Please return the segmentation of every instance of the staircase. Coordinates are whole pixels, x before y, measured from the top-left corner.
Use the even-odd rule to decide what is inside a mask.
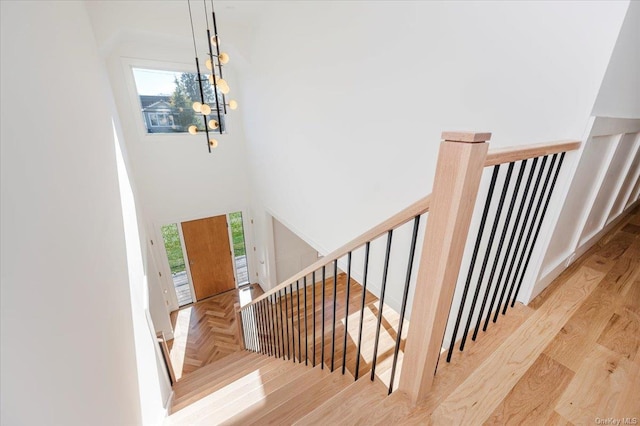
[[[371,382],[368,377],[355,383],[353,376],[347,371],[345,375],[332,373],[326,367],[322,369],[320,365],[314,367],[300,363],[291,362],[246,351],[242,351],[209,365],[186,377],[175,385],[172,412],[165,425],[232,424],[293,424],[301,420],[345,392],[358,393],[363,385],[375,391],[370,395],[386,396],[386,386],[378,381]]]
[[[312,366],[246,351],[238,352],[204,367],[186,376],[174,385],[174,397],[170,414],[164,426],[275,424],[281,425],[354,424],[393,424],[402,420],[417,423],[428,423],[432,408],[443,401],[496,351],[507,337],[517,331],[534,310],[518,303],[510,315],[510,320],[498,323],[483,340],[476,342],[449,363],[445,363],[443,354],[431,397],[424,405],[412,406],[408,397],[400,391],[388,396],[388,380],[391,362],[378,364],[376,377],[372,382],[369,374],[364,374],[356,382],[348,369],[343,376],[338,370],[331,373],[329,367]]]
[[[480,422],[504,423],[504,412],[517,424],[527,420],[533,424],[560,423],[574,419],[574,407],[591,397],[583,394],[581,382],[593,367],[570,371],[544,349],[566,331],[563,327],[601,281],[606,282],[605,273],[580,260],[568,270],[566,282],[544,295],[541,307],[526,307],[517,302],[566,153],[577,149],[581,144],[571,141],[487,152],[488,133],[444,133],[432,193],[321,259],[243,307],[236,306],[237,335],[243,350],[184,377],[174,387],[174,399],[166,425],[255,424],[473,424]],[[595,351],[607,355],[607,371],[613,375],[618,365],[625,364],[618,386],[634,389],[634,367],[640,373],[640,350],[635,367],[624,360],[611,361],[604,337]],[[469,232],[481,179],[486,179],[488,186],[477,231]],[[392,310],[384,300],[387,287],[402,295]],[[627,413],[635,403],[629,398],[620,400],[621,413]],[[461,271],[466,244],[473,248],[471,258]],[[640,281],[627,281],[628,292],[638,291]],[[636,253],[640,244],[628,242],[629,253]],[[575,373],[577,380],[560,396]],[[377,285],[374,296],[366,285]],[[630,340],[640,345],[640,340],[631,333]],[[389,267],[391,257],[402,260]],[[447,326],[448,319],[455,319],[455,327]],[[598,408],[589,415],[609,412]],[[411,309],[411,325],[407,319],[407,309]],[[586,364],[601,361],[587,357]],[[407,307],[413,285],[412,304]],[[396,278],[389,269],[400,273]]]

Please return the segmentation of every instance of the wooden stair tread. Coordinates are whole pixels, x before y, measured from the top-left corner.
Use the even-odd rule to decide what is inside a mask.
[[[209,382],[200,383],[192,388],[189,388],[187,392],[179,394],[177,392],[171,410],[172,414],[192,403],[225,387],[258,369],[272,362],[274,359],[264,356],[255,361],[242,366],[237,365],[226,373],[223,377],[218,378]]]
[[[284,362],[274,357],[266,367],[269,371],[264,371],[262,367],[256,370],[257,374],[250,374],[222,389],[205,397],[191,405],[170,416],[171,422],[166,424],[182,424],[219,423],[241,412],[246,412],[252,405],[261,401],[265,396],[270,394],[300,377],[310,372],[312,368],[290,362]]]
[[[319,376],[311,380],[305,377],[298,379],[295,384],[291,384],[273,393],[274,397],[265,398],[260,415],[239,423],[231,422],[224,424],[251,424],[255,425],[276,424],[291,424],[319,406],[325,401],[346,387],[353,383],[353,378],[350,374],[330,373],[317,367],[311,371],[319,371]]]
[[[215,400],[221,403],[229,396],[239,389],[249,387],[251,390],[256,384],[255,378],[259,376],[259,382],[273,379],[274,375],[285,373],[293,367],[293,363],[284,362],[274,358],[265,358],[254,364],[241,367],[239,366],[237,372],[231,376],[237,379],[219,388],[217,383],[213,385],[217,388],[215,392]]]
[[[173,385],[174,390],[178,390],[203,378],[204,377],[210,378],[214,373],[219,372],[221,373],[228,370],[231,366],[237,362],[246,362],[251,359],[259,357],[259,355],[255,353],[247,351],[242,351],[230,355],[226,357],[202,367],[195,371],[184,376]]]
[[[304,373],[287,382],[286,385],[274,390],[267,394],[262,398],[250,405],[245,407],[242,411],[227,419],[223,424],[246,424],[251,419],[255,419],[257,415],[263,414],[272,408],[276,407],[287,402],[297,395],[307,391],[307,389],[326,376],[326,372],[321,370],[319,366],[309,369],[301,369]]]
[[[330,424],[338,424],[343,422],[348,418],[351,423],[366,413],[362,410],[369,410],[387,397],[387,389],[385,385],[377,379],[371,381],[369,375],[354,382],[309,413],[297,421],[295,425]]]
[[[208,369],[208,374],[203,374],[196,377],[186,379],[174,385],[175,398],[179,398],[187,394],[204,386],[209,386],[223,380],[228,376],[237,373],[238,370],[244,368],[249,365],[254,365],[264,360],[266,357],[256,354],[251,354],[253,355],[235,361],[227,365],[219,365],[218,368],[212,368]]]

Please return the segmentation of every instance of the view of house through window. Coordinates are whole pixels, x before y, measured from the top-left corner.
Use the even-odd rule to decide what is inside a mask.
[[[200,90],[197,73],[181,72],[137,68],[133,68],[133,73],[141,108],[142,117],[148,133],[186,133],[190,125],[196,125],[200,131],[204,131],[204,121],[202,115],[195,112],[192,106],[195,101],[201,102]],[[205,101],[215,112],[215,98],[214,91],[209,81],[205,79],[202,83]],[[220,121],[217,117],[217,113],[213,112],[209,118],[220,122],[224,133],[226,128],[224,115],[220,114]],[[221,95],[218,102],[221,108],[223,104]]]
[[[185,260],[177,224],[173,224],[162,226],[161,230],[167,255],[178,300],[178,305],[182,306],[193,302],[191,291],[185,265]]]
[[[229,213],[229,220],[230,224],[233,248],[236,272],[238,283],[239,286],[249,284],[249,275],[247,261],[245,240],[243,223],[242,212]]]

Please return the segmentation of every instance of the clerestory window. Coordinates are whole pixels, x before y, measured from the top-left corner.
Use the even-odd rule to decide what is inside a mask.
[[[148,133],[187,133],[190,125],[196,125],[199,131],[205,131],[205,122],[202,114],[196,112],[193,108],[193,102],[201,102],[201,92],[197,73],[169,71],[153,69],[133,68],[133,72],[143,120]],[[220,124],[223,133],[226,133],[226,127],[223,100],[222,96],[218,97],[219,116],[215,108],[216,104],[214,92],[208,81],[202,81],[202,92],[205,102],[211,106],[212,112],[207,118],[207,123],[213,121]],[[219,129],[213,129],[209,125],[209,131],[219,133]]]

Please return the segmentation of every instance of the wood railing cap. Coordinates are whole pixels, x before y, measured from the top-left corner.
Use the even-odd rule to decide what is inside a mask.
[[[443,140],[456,142],[475,143],[485,142],[491,139],[491,132],[462,132],[446,131],[442,133],[441,137]]]

